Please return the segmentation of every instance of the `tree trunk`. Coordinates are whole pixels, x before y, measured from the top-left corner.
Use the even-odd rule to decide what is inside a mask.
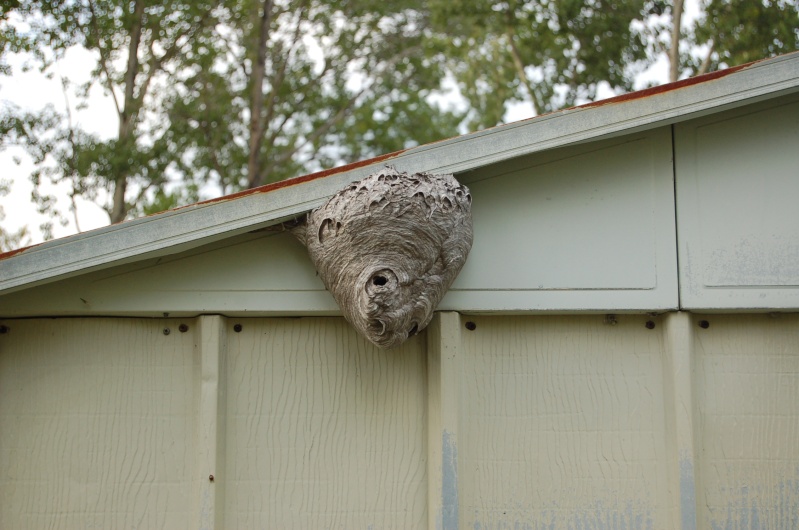
[[[681,35],[681,20],[683,12],[683,0],[674,0],[672,19],[672,28],[671,43],[669,51],[670,71],[670,82],[676,82],[679,78],[679,46]]]
[[[266,124],[262,120],[264,99],[263,86],[265,75],[266,47],[269,35],[269,28],[272,11],[272,0],[264,0],[257,37],[256,56],[253,62],[251,73],[250,122],[249,129],[250,135],[248,165],[248,187],[253,188],[262,185],[260,152]]]
[[[526,90],[530,101],[533,107],[534,115],[538,115],[541,111],[543,102],[539,101],[537,97],[534,89],[525,71],[525,66],[521,58],[521,55],[515,41],[515,34],[514,25],[516,21],[514,16],[509,7],[505,14],[505,36],[509,45],[509,51],[515,68],[520,81]]]
[[[118,144],[125,149],[131,148],[135,142],[130,141],[135,125],[135,118],[138,113],[138,103],[135,96],[135,88],[136,78],[140,67],[138,53],[141,40],[145,4],[145,0],[137,0],[134,5],[133,22],[130,32],[130,41],[128,49],[128,57],[125,80],[123,107],[119,115]],[[110,223],[118,223],[125,219],[128,208],[125,197],[128,182],[129,168],[125,168],[120,174],[114,176],[115,182],[112,200],[112,208],[110,214]]]

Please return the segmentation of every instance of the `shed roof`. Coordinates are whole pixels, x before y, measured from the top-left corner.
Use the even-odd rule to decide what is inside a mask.
[[[537,152],[658,127],[799,91],[799,52],[781,56],[504,125],[432,143],[206,201],[41,244],[0,255],[0,292],[10,292],[109,267],[179,252],[282,222],[316,207],[349,183],[365,177],[387,163],[401,171],[455,173],[462,177],[468,172],[488,165]]]

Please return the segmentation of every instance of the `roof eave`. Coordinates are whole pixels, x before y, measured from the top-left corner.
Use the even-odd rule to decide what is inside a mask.
[[[656,127],[739,106],[751,101],[799,91],[799,52],[798,52],[709,75],[476,132],[264,187],[71,236],[0,256],[0,294],[107,267],[179,252],[290,219],[318,206],[338,190],[388,164],[401,171],[461,173],[497,162],[554,148],[626,132]]]

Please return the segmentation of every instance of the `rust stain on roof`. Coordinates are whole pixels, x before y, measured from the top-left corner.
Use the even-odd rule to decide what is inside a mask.
[[[245,196],[271,192],[283,188],[296,185],[352,170],[357,168],[379,163],[393,158],[408,150],[401,150],[372,158],[325,170],[276,182],[231,194],[171,209],[165,211],[173,211],[237,199]],[[0,254],[0,261],[7,259],[36,247],[37,244],[1,253]],[[131,220],[125,220],[113,225],[122,225]],[[159,212],[146,217],[157,216],[166,212]]]
[[[282,188],[296,185],[326,177],[336,174],[343,173],[351,170],[385,161],[400,155],[408,150],[401,150],[369,159],[355,162],[345,165],[272,183],[258,187],[219,197],[202,201],[176,209],[198,206],[233,200],[246,196],[256,194],[267,193]]]
[[[36,247],[40,245],[38,244],[32,245],[12,250],[6,252],[0,253],[0,261],[13,257],[15,255],[19,254]]]
[[[670,83],[636,91],[624,94],[610,98],[584,104],[573,108],[582,109],[646,98],[655,95],[702,83],[724,77],[740,70],[747,68],[756,63],[749,63],[732,67],[685,79]]]

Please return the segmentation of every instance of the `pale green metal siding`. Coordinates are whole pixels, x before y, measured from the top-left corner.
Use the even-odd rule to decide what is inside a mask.
[[[794,530],[799,516],[799,394],[799,315],[691,315],[680,311],[659,315],[490,316],[472,316],[438,312],[430,328],[395,351],[378,351],[338,317],[280,318],[96,319],[4,319],[0,352],[0,528],[484,528],[618,529],[762,528]]]

